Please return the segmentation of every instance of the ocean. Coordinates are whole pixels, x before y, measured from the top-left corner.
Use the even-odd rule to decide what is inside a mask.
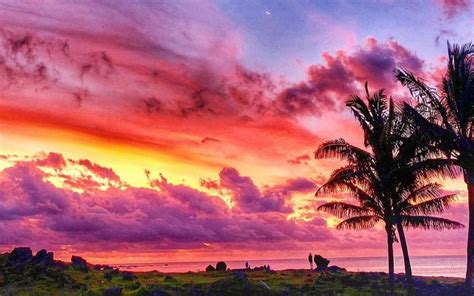
[[[411,256],[412,271],[414,275],[427,276],[465,277],[466,256]],[[210,264],[215,266],[216,262],[205,261],[199,262],[172,262],[150,263],[124,264],[117,264],[112,266],[118,267],[122,270],[137,271],[147,271],[158,270],[156,271],[171,273],[193,271],[191,272],[203,271]],[[335,265],[346,268],[349,271],[378,271],[387,272],[387,257],[351,257],[349,258],[327,258],[331,260],[330,265]],[[269,260],[248,260],[251,267],[269,265],[274,270],[299,269],[310,268],[307,259],[271,259]],[[225,261],[228,267],[232,269],[241,268],[245,268],[245,259],[238,261]],[[395,272],[400,273],[404,272],[403,261],[403,257],[395,257]]]

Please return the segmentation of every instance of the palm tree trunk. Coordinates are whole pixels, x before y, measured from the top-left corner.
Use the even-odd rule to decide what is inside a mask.
[[[400,218],[401,217],[397,217],[397,219],[396,224],[400,240],[400,244],[401,244],[404,261],[405,273],[408,289],[408,295],[415,295],[415,291],[412,274],[411,265],[409,257],[408,248],[404,231]]]
[[[467,253],[467,266],[465,283],[467,288],[470,293],[472,289],[472,280],[474,265],[474,170],[472,171],[466,171],[464,175],[467,185],[468,189],[468,196],[469,218],[468,232]]]
[[[394,263],[393,242],[393,235],[391,229],[391,227],[387,226],[386,227],[387,237],[388,257],[389,280],[389,283],[390,295],[394,295]]]

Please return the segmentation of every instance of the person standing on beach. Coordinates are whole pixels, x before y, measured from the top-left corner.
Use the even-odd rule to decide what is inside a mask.
[[[313,257],[311,253],[309,253],[308,258],[308,260],[310,264],[310,270],[313,270]]]

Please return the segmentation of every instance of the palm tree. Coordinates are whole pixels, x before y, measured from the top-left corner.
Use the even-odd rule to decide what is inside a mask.
[[[414,289],[404,227],[422,227],[428,229],[461,228],[459,223],[449,220],[427,215],[441,212],[454,199],[453,195],[442,196],[438,185],[425,182],[431,177],[442,173],[455,175],[450,162],[429,158],[434,148],[428,146],[420,148],[417,142],[418,137],[407,133],[409,125],[407,119],[396,110],[392,99],[388,100],[381,90],[370,96],[366,83],[366,102],[358,96],[353,96],[347,103],[364,131],[364,145],[371,148],[372,152],[353,146],[341,139],[323,143],[315,153],[316,158],[336,157],[347,161],[348,165],[333,172],[329,180],[318,190],[317,194],[348,191],[358,200],[359,205],[335,202],[324,204],[319,209],[332,213],[345,220],[339,224],[337,228],[363,229],[372,227],[380,221],[384,222],[387,237],[390,289],[393,290],[394,267],[393,262],[393,243],[396,239],[395,228],[398,233],[404,257],[406,276],[410,294],[414,294]]]
[[[339,218],[344,220],[335,227],[339,229],[361,230],[371,228],[381,221],[385,223],[384,227],[387,237],[387,244],[389,279],[390,292],[393,293],[394,287],[394,266],[393,245],[395,237],[392,208],[385,198],[379,198],[380,194],[374,193],[378,191],[376,184],[369,181],[363,182],[357,186],[356,176],[359,169],[347,167],[334,171],[327,183],[320,187],[317,192],[317,196],[322,193],[326,194],[335,192],[344,191],[350,192],[358,201],[360,205],[355,205],[342,202],[329,202],[318,207],[318,209],[332,214]],[[324,153],[325,145],[331,145],[329,141],[320,147],[316,153],[318,156]],[[348,149],[357,149],[355,146]],[[361,173],[360,176],[365,175]]]
[[[445,154],[447,160],[451,160],[463,170],[464,180],[467,185],[468,193],[469,221],[467,249],[467,267],[465,283],[468,289],[472,290],[472,279],[474,267],[474,140],[473,136],[474,124],[474,44],[470,43],[466,44],[461,47],[456,44],[452,45],[448,43],[448,56],[447,71],[438,89],[429,86],[423,81],[410,72],[404,69],[395,70],[396,77],[401,84],[407,86],[417,103],[414,107],[405,102],[404,110],[413,120],[415,128],[425,135],[424,139],[427,144],[435,146]]]

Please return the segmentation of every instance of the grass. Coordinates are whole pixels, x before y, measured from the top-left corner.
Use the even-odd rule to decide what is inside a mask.
[[[123,290],[121,295],[142,296],[147,296],[159,291],[156,295],[246,295],[356,295],[360,296],[369,295],[384,295],[388,293],[388,285],[386,273],[354,273],[350,272],[338,273],[318,273],[307,270],[288,270],[284,271],[210,272],[164,274],[157,272],[148,272],[134,273],[132,279],[126,279],[120,271],[111,269],[103,270],[98,270],[91,268],[86,272],[78,270],[71,266],[52,266],[48,267],[29,264],[18,267],[10,266],[4,255],[0,255],[0,295],[59,295],[85,295],[92,296],[103,295],[108,288],[119,287]],[[435,293],[437,289],[461,286],[462,280],[449,278],[420,278],[417,280],[429,293],[425,295],[445,295]],[[396,285],[396,295],[404,295],[403,281],[401,276]],[[265,284],[270,288],[266,289]]]

